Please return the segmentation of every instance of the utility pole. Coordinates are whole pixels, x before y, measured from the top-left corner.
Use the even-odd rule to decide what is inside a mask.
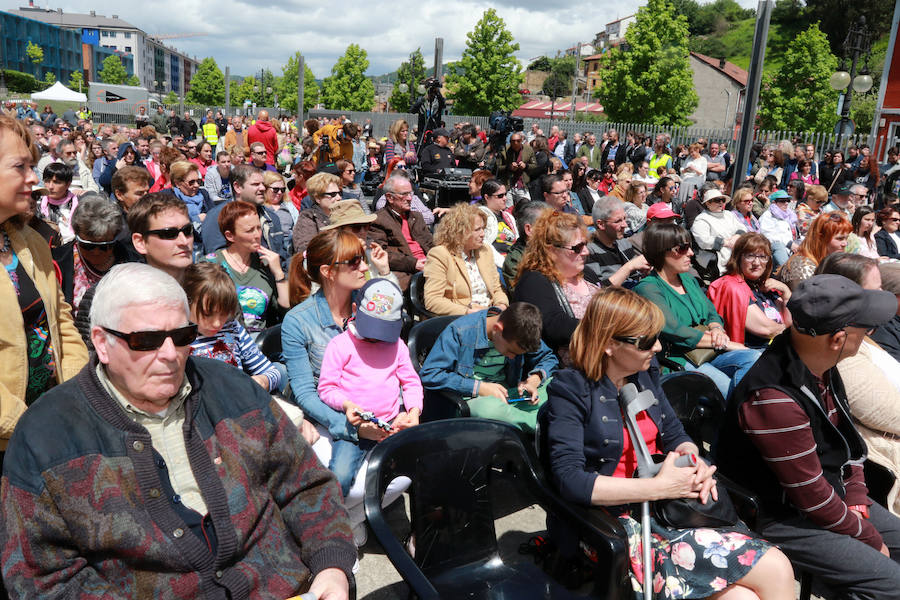
[[[443,47],[444,39],[439,37],[435,39],[434,69],[434,79],[440,83],[442,75],[442,67]]]
[[[747,85],[744,110],[734,169],[734,181],[742,182],[748,166],[750,149],[753,139],[758,100],[764,61],[765,49],[770,21],[774,0],[760,0],[758,5],[756,26]]]
[[[302,132],[303,130],[304,116],[304,109],[305,65],[305,61],[303,55],[298,55],[298,105],[297,109],[298,121],[298,130]]]
[[[578,42],[576,50],[575,63],[575,70],[573,79],[572,94],[572,104],[570,114],[570,120],[574,122],[575,118],[577,90],[582,43]]]

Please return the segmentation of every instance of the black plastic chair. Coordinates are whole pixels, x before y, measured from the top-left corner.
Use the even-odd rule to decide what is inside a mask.
[[[413,367],[418,373],[437,339],[449,323],[458,318],[454,316],[444,316],[428,319],[418,323],[410,330],[407,343]],[[422,417],[422,421],[426,422],[458,417],[467,417],[471,414],[467,403],[458,395],[448,392],[425,389],[424,393]]]
[[[425,308],[424,294],[425,280],[423,272],[419,271],[412,275],[409,285],[409,295],[412,306],[416,316],[423,320],[429,319],[435,317],[435,314]]]
[[[662,376],[662,388],[686,432],[699,447],[703,456],[708,458],[713,451],[724,416],[725,400],[712,379],[702,373],[691,371],[680,371]]]
[[[513,474],[515,484],[524,488],[550,515],[564,520],[592,546],[599,549],[602,575],[597,578],[593,597],[613,599],[631,597],[627,574],[627,543],[622,528],[610,517],[596,524],[583,518],[580,513],[541,483],[516,429],[504,423],[481,419],[459,419],[435,423],[427,423],[400,432],[379,443],[370,455],[366,481],[365,511],[369,524],[392,563],[417,597],[426,600],[461,598],[476,599],[511,598],[526,600],[532,598],[564,600],[584,597],[568,590],[531,561],[512,562],[500,556],[496,535],[490,488],[500,468],[506,475]],[[415,557],[411,556],[386,523],[380,501],[389,482],[402,475],[411,477],[410,498],[411,524],[416,543]]]
[[[261,331],[256,338],[256,344],[264,355],[272,362],[282,362],[281,324],[277,324]]]

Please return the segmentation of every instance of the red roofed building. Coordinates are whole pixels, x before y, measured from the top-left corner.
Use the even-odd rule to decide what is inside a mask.
[[[699,98],[697,108],[689,118],[699,127],[709,127],[728,128],[740,125],[743,110],[748,75],[747,71],[725,60],[691,52],[690,57],[690,64],[694,74],[694,85]]]
[[[887,150],[891,147],[900,147],[900,38],[898,38],[898,29],[900,29],[900,2],[895,8],[887,53],[879,93],[879,98],[872,130],[878,136],[876,146],[873,151],[880,162],[886,160]],[[862,131],[857,133],[867,133]]]
[[[571,101],[560,99],[554,105],[550,101],[534,100],[528,101],[513,112],[512,116],[520,116],[524,118],[541,119],[551,118],[551,111],[554,118],[559,118],[564,116],[571,111]],[[603,113],[603,106],[595,102],[590,103],[576,102],[576,112],[595,114],[599,115]]]

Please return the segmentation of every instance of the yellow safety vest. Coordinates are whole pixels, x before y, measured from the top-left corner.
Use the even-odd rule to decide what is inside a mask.
[[[666,154],[658,155],[654,154],[649,161],[649,166],[651,171],[658,173],[658,167],[665,167],[672,159],[671,155]]]
[[[203,133],[206,140],[208,142],[214,147],[217,145],[218,140],[217,127],[214,122],[207,122],[202,126]]]

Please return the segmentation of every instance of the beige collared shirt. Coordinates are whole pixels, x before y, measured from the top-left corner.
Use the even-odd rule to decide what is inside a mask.
[[[97,363],[96,372],[99,380],[105,389],[122,407],[130,419],[147,429],[151,437],[153,447],[165,460],[171,484],[183,504],[203,515],[207,515],[207,508],[189,463],[182,429],[185,419],[185,401],[192,389],[186,376],[183,380],[181,386],[176,394],[171,400],[166,410],[159,414],[150,413],[134,407],[115,387],[107,376],[101,363]]]

